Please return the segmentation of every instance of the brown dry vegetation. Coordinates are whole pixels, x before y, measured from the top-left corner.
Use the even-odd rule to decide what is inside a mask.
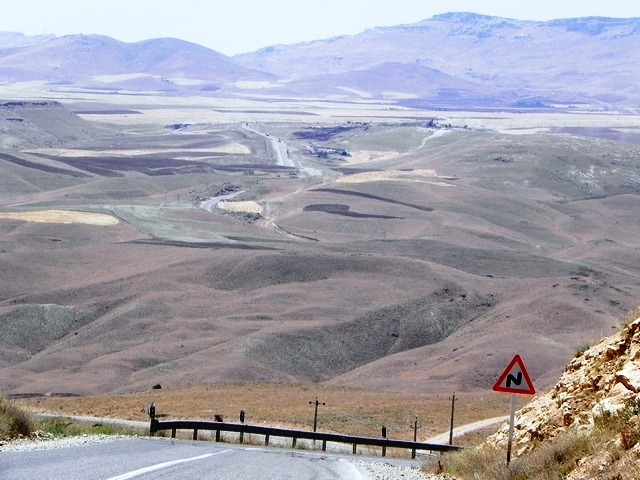
[[[116,394],[143,390],[158,382],[165,387],[199,383],[281,381],[415,393],[487,390],[515,352],[523,356],[538,388],[552,384],[578,348],[616,327],[616,319],[640,297],[637,277],[640,225],[633,213],[638,208],[637,146],[565,135],[514,135],[458,128],[442,136],[414,121],[358,125],[348,130],[325,128],[322,139],[297,138],[296,131],[318,132],[301,123],[253,124],[260,130],[284,139],[299,170],[278,168],[269,143],[238,125],[203,124],[174,131],[166,108],[153,124],[151,111],[143,123],[98,127],[73,116],[73,121],[88,128],[71,139],[58,123],[71,114],[59,104],[23,112],[43,130],[64,137],[53,143],[36,131],[0,157],[0,203],[3,214],[56,209],[108,213],[121,221],[113,226],[38,224],[12,219],[0,219],[0,387],[7,393]],[[249,221],[241,214],[197,209],[198,198],[210,198],[231,185],[245,191],[233,201],[254,201],[263,207],[263,219]],[[111,158],[42,156],[24,151],[43,147],[90,151],[163,149],[162,153]],[[340,154],[315,158],[306,147],[310,142],[331,150],[398,151],[397,157],[349,166]],[[245,145],[252,153],[186,161],[190,150],[215,149],[230,142]],[[372,182],[341,184],[336,179],[382,171]],[[440,185],[413,181],[416,172],[436,172]],[[26,132],[9,121],[10,135]],[[384,172],[403,172],[387,182]],[[305,166],[324,175],[305,175]],[[133,102],[116,96],[112,101]]]
[[[622,320],[619,332],[603,339],[595,345],[577,354],[555,386],[537,397],[516,414],[512,463],[507,467],[505,460],[507,426],[503,427],[475,449],[446,455],[435,468],[452,475],[459,480],[474,479],[483,480],[550,479],[561,478],[574,479],[595,478],[605,480],[634,480],[640,477],[640,403],[638,396],[640,389],[640,371],[637,366],[640,359],[640,309],[635,308]]]
[[[449,429],[451,401],[451,395],[424,394],[420,395],[383,392],[316,385],[257,383],[232,384],[224,383],[158,389],[118,396],[100,397],[40,398],[20,400],[20,404],[34,411],[66,415],[82,415],[147,421],[147,417],[143,410],[149,403],[154,402],[161,419],[213,419],[214,414],[223,414],[226,421],[237,422],[240,409],[246,410],[246,423],[309,429],[313,424],[314,407],[308,403],[316,398],[327,405],[320,405],[318,411],[318,427],[320,431],[379,437],[382,425],[387,426],[389,438],[411,439],[413,434],[411,427],[417,414],[419,421],[418,439],[424,441]],[[481,394],[456,394],[455,426],[505,414],[509,404],[505,397],[491,393]],[[470,445],[478,443],[483,437],[471,435],[455,440],[455,444]]]
[[[34,422],[29,413],[22,407],[0,395],[0,441],[8,440],[20,437],[29,436],[33,427]]]

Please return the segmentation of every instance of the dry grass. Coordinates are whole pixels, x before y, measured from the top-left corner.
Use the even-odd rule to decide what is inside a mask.
[[[29,436],[33,427],[33,420],[27,412],[11,401],[6,400],[4,397],[0,396],[0,440],[6,440],[22,436]]]
[[[576,466],[578,460],[593,453],[599,444],[598,439],[586,434],[577,433],[562,437],[539,447],[532,454],[514,459],[508,467],[506,463],[506,454],[504,450],[487,447],[473,450],[467,450],[448,454],[443,456],[438,468],[442,466],[442,472],[450,475],[459,480],[491,480],[558,479],[565,478]]]
[[[636,306],[636,307],[629,310],[626,315],[622,317],[619,323],[619,330],[626,330],[631,322],[632,322],[640,317],[640,306]]]
[[[448,474],[458,480],[522,480],[526,479],[545,480],[568,478],[596,478],[604,480],[634,480],[640,478],[639,446],[640,442],[640,402],[631,399],[618,416],[604,415],[596,418],[595,426],[590,429],[571,429],[550,440],[533,443],[533,449],[513,459],[510,465],[506,466],[506,450],[486,445],[473,449],[443,455],[438,463],[425,466],[425,470]]]
[[[226,201],[224,202],[219,202],[216,206],[221,209],[230,212],[242,212],[255,213],[262,214],[264,208],[255,201]]]
[[[255,383],[225,383],[158,389],[117,396],[57,398],[42,398],[23,400],[22,404],[36,411],[68,415],[72,414],[138,420],[148,420],[144,410],[148,403],[155,402],[160,418],[180,419],[189,418],[212,419],[215,414],[223,414],[228,421],[238,421],[239,410],[245,409],[247,423],[308,429],[312,427],[314,407],[308,403],[318,398],[327,405],[320,405],[318,411],[318,430],[368,436],[380,436],[381,426],[386,424],[389,438],[412,439],[412,427],[416,414],[419,418],[418,439],[422,441],[448,430],[450,418],[450,395],[406,394],[303,384]],[[499,395],[487,394],[457,394],[455,424],[460,425],[487,418],[504,415],[508,405]],[[475,444],[484,439],[471,436],[462,441],[466,445]]]

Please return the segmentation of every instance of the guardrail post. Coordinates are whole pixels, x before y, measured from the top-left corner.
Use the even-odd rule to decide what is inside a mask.
[[[326,440],[323,440],[322,443],[322,451],[326,451],[326,442],[327,444]]]
[[[292,440],[292,448],[295,448],[296,446],[297,441],[296,437],[293,437]]]
[[[176,428],[172,428],[172,433],[171,438],[176,438]]]
[[[193,440],[197,440],[198,431],[197,427],[195,430],[194,428],[193,435]]]
[[[355,455],[357,452],[357,445],[355,442],[353,445],[353,454]]]
[[[150,423],[149,436],[155,436],[156,431],[157,433],[158,425],[158,420],[154,419],[156,418],[151,418]]]
[[[216,430],[216,434],[215,439],[216,442],[220,442],[220,430],[218,430],[220,429]]]
[[[382,456],[385,457],[386,455],[386,446],[385,444],[382,448]]]
[[[265,445],[268,446],[269,444],[269,434],[266,434],[265,437]]]
[[[244,432],[240,432],[239,441],[240,444],[244,443],[243,442]]]

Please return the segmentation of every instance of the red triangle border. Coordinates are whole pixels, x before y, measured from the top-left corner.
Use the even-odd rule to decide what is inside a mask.
[[[524,363],[519,355],[515,355],[507,367],[500,376],[492,389],[494,392],[505,393],[527,395],[535,395],[536,391],[525,366]],[[518,364],[523,375],[525,381],[529,388],[528,390],[510,388],[501,386],[515,364]]]

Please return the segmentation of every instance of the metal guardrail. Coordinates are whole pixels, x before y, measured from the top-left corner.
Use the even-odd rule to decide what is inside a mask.
[[[216,431],[215,440],[220,442],[220,432],[229,432],[240,433],[240,443],[242,443],[244,434],[264,435],[265,439],[265,445],[269,444],[270,437],[292,438],[292,448],[295,448],[297,440],[301,439],[322,441],[322,451],[326,451],[327,442],[349,444],[353,446],[353,454],[356,454],[358,445],[383,447],[382,456],[386,456],[386,448],[393,448],[410,449],[414,459],[417,450],[436,452],[444,452],[458,450],[462,447],[451,445],[434,444],[384,438],[367,437],[289,429],[238,423],[201,421],[189,420],[159,421],[153,417],[150,423],[149,431],[151,436],[160,431],[171,430],[171,437],[175,438],[177,430],[193,430],[193,439],[197,441],[198,431],[203,430]]]

